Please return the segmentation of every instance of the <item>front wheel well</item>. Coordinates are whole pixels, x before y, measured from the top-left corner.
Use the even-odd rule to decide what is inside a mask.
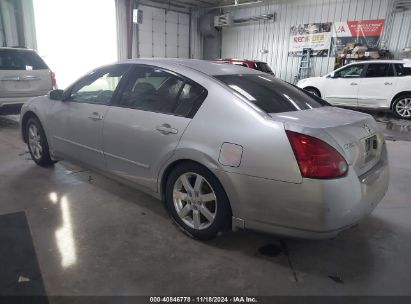
[[[406,95],[410,95],[411,97],[411,91],[404,91],[402,92],[401,92],[395,95],[392,100],[391,102],[390,109],[393,109],[394,102],[400,97]]]
[[[320,99],[321,97],[321,93],[319,89],[313,86],[308,86],[303,88],[305,89],[303,90],[310,90],[308,89],[314,90],[318,92]]]
[[[34,113],[35,112],[29,111],[25,113],[22,119],[22,126],[21,124],[22,130],[22,134],[23,140],[26,144],[27,142],[27,136],[26,125],[29,119],[31,118],[35,118],[40,121],[36,114]]]

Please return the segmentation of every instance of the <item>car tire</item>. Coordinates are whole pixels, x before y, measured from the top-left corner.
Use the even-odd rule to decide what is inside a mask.
[[[215,176],[206,168],[194,162],[187,162],[178,166],[170,173],[166,182],[165,195],[165,202],[170,215],[176,224],[189,236],[199,240],[208,240],[214,238],[220,233],[228,229],[231,223],[231,210],[228,198],[221,184]]]
[[[304,90],[317,97],[321,98],[321,94],[319,90],[315,88],[311,87],[308,87],[304,89]]]
[[[27,144],[30,155],[34,162],[38,165],[43,167],[47,167],[51,166],[56,162],[51,159],[49,152],[49,148],[46,136],[43,128],[40,122],[37,118],[33,117],[28,120],[26,124]]]
[[[404,94],[395,99],[393,103],[392,109],[396,117],[403,119],[411,119],[411,94]]]

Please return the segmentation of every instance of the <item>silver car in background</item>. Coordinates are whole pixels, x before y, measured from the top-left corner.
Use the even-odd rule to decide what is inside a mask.
[[[0,47],[0,114],[18,114],[23,104],[29,99],[33,97],[45,95],[52,89],[57,88],[55,75],[39,55],[34,50],[21,48],[10,48]]]
[[[22,135],[35,162],[42,166],[48,166],[59,160],[66,159],[97,170],[145,191],[164,201],[172,218],[187,234],[202,240],[209,239],[228,227],[257,230],[285,236],[305,238],[328,238],[353,225],[372,212],[387,191],[389,178],[386,145],[374,119],[369,115],[329,106],[326,102],[272,76],[252,69],[201,60],[142,59],[122,62],[93,70],[64,91],[54,90],[47,96],[33,99],[24,105],[21,112]]]

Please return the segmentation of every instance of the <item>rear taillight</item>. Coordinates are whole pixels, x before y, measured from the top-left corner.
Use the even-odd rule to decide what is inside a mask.
[[[56,76],[54,72],[51,72],[51,81],[52,87],[53,89],[57,89],[57,85]]]
[[[295,132],[286,130],[286,132],[292,147],[301,172],[302,176],[307,178],[324,179],[335,178],[343,176],[348,172],[348,165],[342,155],[331,146],[318,138]]]

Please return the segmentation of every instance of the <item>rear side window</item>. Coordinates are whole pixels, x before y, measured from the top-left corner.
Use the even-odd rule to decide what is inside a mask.
[[[7,49],[5,50],[0,50],[0,70],[41,70],[48,69],[48,67],[40,57],[38,54],[33,51]]]
[[[248,100],[267,113],[276,113],[296,111],[316,108],[328,105],[326,102],[323,102],[319,99],[314,99],[311,96],[287,83],[277,79],[269,75],[220,75],[215,77]]]
[[[394,76],[394,72],[391,64],[369,64],[367,69],[366,76],[366,77],[370,78],[377,77],[392,77]]]
[[[402,64],[395,64],[395,68],[397,73],[397,76],[411,76],[411,67],[407,67]]]
[[[254,63],[254,65],[255,69],[261,71],[265,73],[269,73],[269,74],[273,73],[271,69],[268,65],[267,63],[263,62],[258,62]]]
[[[170,114],[187,117],[192,117],[198,109],[206,95],[206,90],[202,87],[175,74],[159,68],[144,66],[138,66],[130,76],[119,97],[118,105],[125,107],[147,111]]]

